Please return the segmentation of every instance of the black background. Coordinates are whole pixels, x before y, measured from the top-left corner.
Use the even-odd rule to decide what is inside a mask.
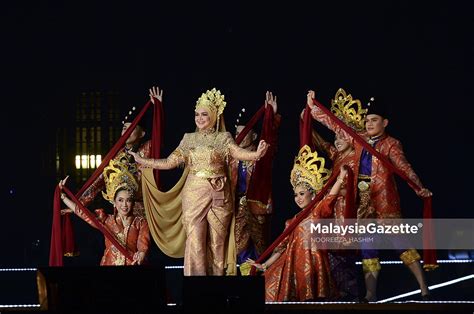
[[[433,191],[435,217],[471,217],[472,157],[468,151],[473,133],[472,85],[474,44],[472,15],[467,1],[422,2],[408,1],[314,1],[308,4],[295,1],[282,4],[232,1],[188,3],[182,0],[171,3],[127,1],[68,1],[61,4],[49,1],[17,1],[1,5],[0,33],[1,43],[1,84],[3,156],[1,222],[0,235],[2,246],[0,265],[7,266],[46,264],[48,256],[53,192],[57,174],[46,171],[45,163],[54,156],[55,133],[58,127],[70,124],[66,114],[82,91],[118,91],[123,107],[142,106],[147,100],[147,89],[156,84],[164,89],[165,131],[165,154],[171,152],[185,132],[194,131],[193,113],[195,101],[202,92],[215,86],[225,94],[228,106],[225,112],[228,129],[232,126],[238,112],[243,105],[252,113],[263,103],[266,89],[277,94],[282,121],[274,175],[275,200],[274,235],[282,231],[284,220],[296,213],[288,177],[298,148],[298,116],[305,103],[307,89],[315,89],[320,101],[327,104],[338,88],[343,87],[356,97],[374,90],[381,91],[393,108],[388,132],[402,141],[408,159],[425,185]],[[422,203],[404,182],[399,182],[404,216],[415,217],[421,215]],[[85,264],[98,264],[102,249],[92,249],[93,258],[82,257]],[[321,132],[331,140],[331,134],[320,128]]]

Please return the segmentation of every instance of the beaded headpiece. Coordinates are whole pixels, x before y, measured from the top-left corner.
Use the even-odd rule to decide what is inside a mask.
[[[239,112],[238,116],[235,122],[235,125],[234,126],[236,130],[239,125],[242,125],[241,120],[245,114],[246,110],[247,109],[243,108],[242,107],[241,112]]]
[[[335,96],[331,101],[331,112],[333,113],[347,125],[356,131],[360,132],[364,130],[365,126],[365,117],[367,113],[367,109],[363,109],[360,99],[353,99],[352,95],[346,93],[344,89],[339,88]]]
[[[102,192],[103,197],[107,200],[113,204],[115,195],[119,189],[124,189],[128,191],[133,195],[138,191],[138,185],[136,177],[136,164],[131,162],[127,158],[125,153],[120,153],[119,158],[113,159],[110,161],[108,166],[104,168],[103,174],[106,188],[106,192]]]
[[[291,172],[290,179],[293,188],[295,188],[299,185],[302,184],[312,189],[317,191],[321,190],[331,173],[330,170],[325,168],[325,160],[323,157],[319,157],[316,151],[312,153],[309,146],[305,145],[300,150],[297,157],[295,159],[293,168]]]
[[[134,105],[128,112],[122,121],[122,124],[128,123],[133,121],[134,116],[133,115],[135,112],[136,108]]]

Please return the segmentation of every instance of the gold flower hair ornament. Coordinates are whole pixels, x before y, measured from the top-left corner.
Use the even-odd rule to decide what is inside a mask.
[[[227,103],[224,100],[224,96],[225,95],[221,94],[220,90],[216,90],[216,88],[211,89],[213,90],[208,90],[199,97],[196,103],[196,108],[202,107],[206,108],[215,113],[218,118],[223,112]]]
[[[138,185],[136,177],[131,173],[129,168],[129,164],[124,162],[120,159],[121,160],[111,160],[108,166],[104,168],[103,174],[106,188],[106,192],[102,192],[103,197],[107,200],[113,204],[116,192],[120,189],[124,189],[128,191],[133,195],[138,191]]]
[[[298,185],[303,184],[317,191],[321,190],[325,183],[330,178],[331,171],[325,168],[325,160],[323,157],[319,157],[316,151],[312,153],[309,146],[305,145],[300,150],[298,155],[295,159],[294,165],[290,177],[291,184],[295,189]]]
[[[344,89],[339,88],[335,96],[331,101],[331,112],[332,112],[347,125],[353,129],[359,132],[364,130],[365,116],[367,113],[367,109],[362,109],[361,101],[357,99],[353,99],[352,95],[346,93]]]

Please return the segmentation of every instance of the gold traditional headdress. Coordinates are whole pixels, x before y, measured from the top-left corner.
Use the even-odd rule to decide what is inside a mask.
[[[359,132],[364,130],[365,116],[367,112],[367,109],[362,109],[361,101],[358,99],[353,99],[351,94],[346,94],[345,89],[339,88],[335,96],[331,101],[331,111],[340,119],[347,125]]]
[[[104,168],[103,174],[106,188],[106,193],[102,192],[103,197],[110,202],[113,203],[116,192],[120,189],[124,189],[128,191],[133,195],[138,191],[138,185],[136,177],[133,173],[135,169],[134,167],[134,163],[130,163],[122,158],[117,158],[110,161],[108,166]]]
[[[295,159],[294,165],[290,176],[290,180],[293,188],[301,184],[303,184],[312,189],[317,191],[321,190],[328,178],[330,177],[331,171],[325,168],[325,160],[323,157],[319,157],[316,151],[313,153],[308,145],[304,145],[300,150],[298,155]]]
[[[208,90],[199,97],[196,103],[196,108],[203,108],[208,109],[211,113],[215,115],[215,121],[217,121],[216,125],[219,126],[219,118],[223,112],[226,106],[226,102],[224,100],[224,95],[220,91],[213,88],[212,90]]]

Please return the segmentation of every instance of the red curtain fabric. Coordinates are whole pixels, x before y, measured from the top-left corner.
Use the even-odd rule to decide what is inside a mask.
[[[51,237],[50,247],[49,266],[63,266],[63,253],[61,231],[61,212],[60,214],[61,207],[60,192],[59,186],[56,186],[53,199],[53,219]]]
[[[354,175],[352,170],[346,165],[343,166],[348,170],[346,181],[346,185],[345,190],[346,188],[345,203],[344,218],[349,219],[355,219],[357,215],[356,213],[357,213],[355,206],[355,200],[354,179]]]
[[[308,107],[305,107],[302,119],[300,119],[300,148],[306,145],[310,147],[313,152],[315,149],[312,139],[312,117],[310,111]]]
[[[248,206],[251,208],[251,212],[255,214],[266,214],[268,205],[272,190],[272,162],[276,144],[274,126],[273,124],[274,120],[274,113],[271,105],[267,105],[265,109],[264,105],[264,114],[262,132],[260,139],[265,141],[271,145],[268,149],[264,157],[257,161],[255,165],[255,168],[250,179],[249,186],[247,190],[247,196]]]
[[[58,244],[59,242],[66,243],[70,247],[74,247],[74,236],[71,222],[65,225],[71,226],[65,230],[61,229],[62,219],[70,219],[70,217],[62,218],[60,213],[61,207],[60,192],[56,191],[53,200],[53,218],[51,238],[50,253],[49,266],[63,266],[63,262],[62,258],[65,252],[63,246]],[[124,145],[126,141],[151,104],[151,101],[148,101],[133,121],[127,131],[123,134],[105,157],[100,165],[82,187],[76,194],[76,197],[80,197],[83,193],[103,171],[104,168],[108,165],[110,161]]]
[[[72,214],[69,213],[62,216],[61,215],[62,225],[61,229],[63,237],[62,238],[62,243],[63,255],[71,257],[71,256],[75,256],[79,255],[79,253],[76,249],[74,233],[74,230],[71,217]]]
[[[154,98],[155,102],[154,106],[153,119],[153,123],[151,141],[151,158],[158,159],[161,157],[161,149],[163,141],[163,134],[162,130],[164,129],[164,120],[162,103],[158,99]],[[160,187],[159,180],[159,170],[154,168],[154,176],[157,187]]]
[[[239,145],[251,129],[255,126],[258,121],[265,113],[265,106],[262,106],[254,115],[249,121],[236,139],[235,141],[237,145]]]
[[[315,99],[313,99],[313,103],[321,109],[325,113],[341,128],[350,135],[369,152],[383,163],[390,170],[398,175],[412,186],[415,186],[417,191],[422,188],[418,186],[409,178],[391,163],[388,158],[380,153],[367,143],[364,139],[336,117],[332,112]],[[423,240],[425,247],[433,247],[434,243],[433,234],[433,227],[429,221],[432,217],[432,197],[423,198],[424,203],[423,218],[425,223],[431,227],[429,228],[424,228],[423,233]],[[424,268],[429,270],[437,267],[437,259],[435,250],[423,250]]]

